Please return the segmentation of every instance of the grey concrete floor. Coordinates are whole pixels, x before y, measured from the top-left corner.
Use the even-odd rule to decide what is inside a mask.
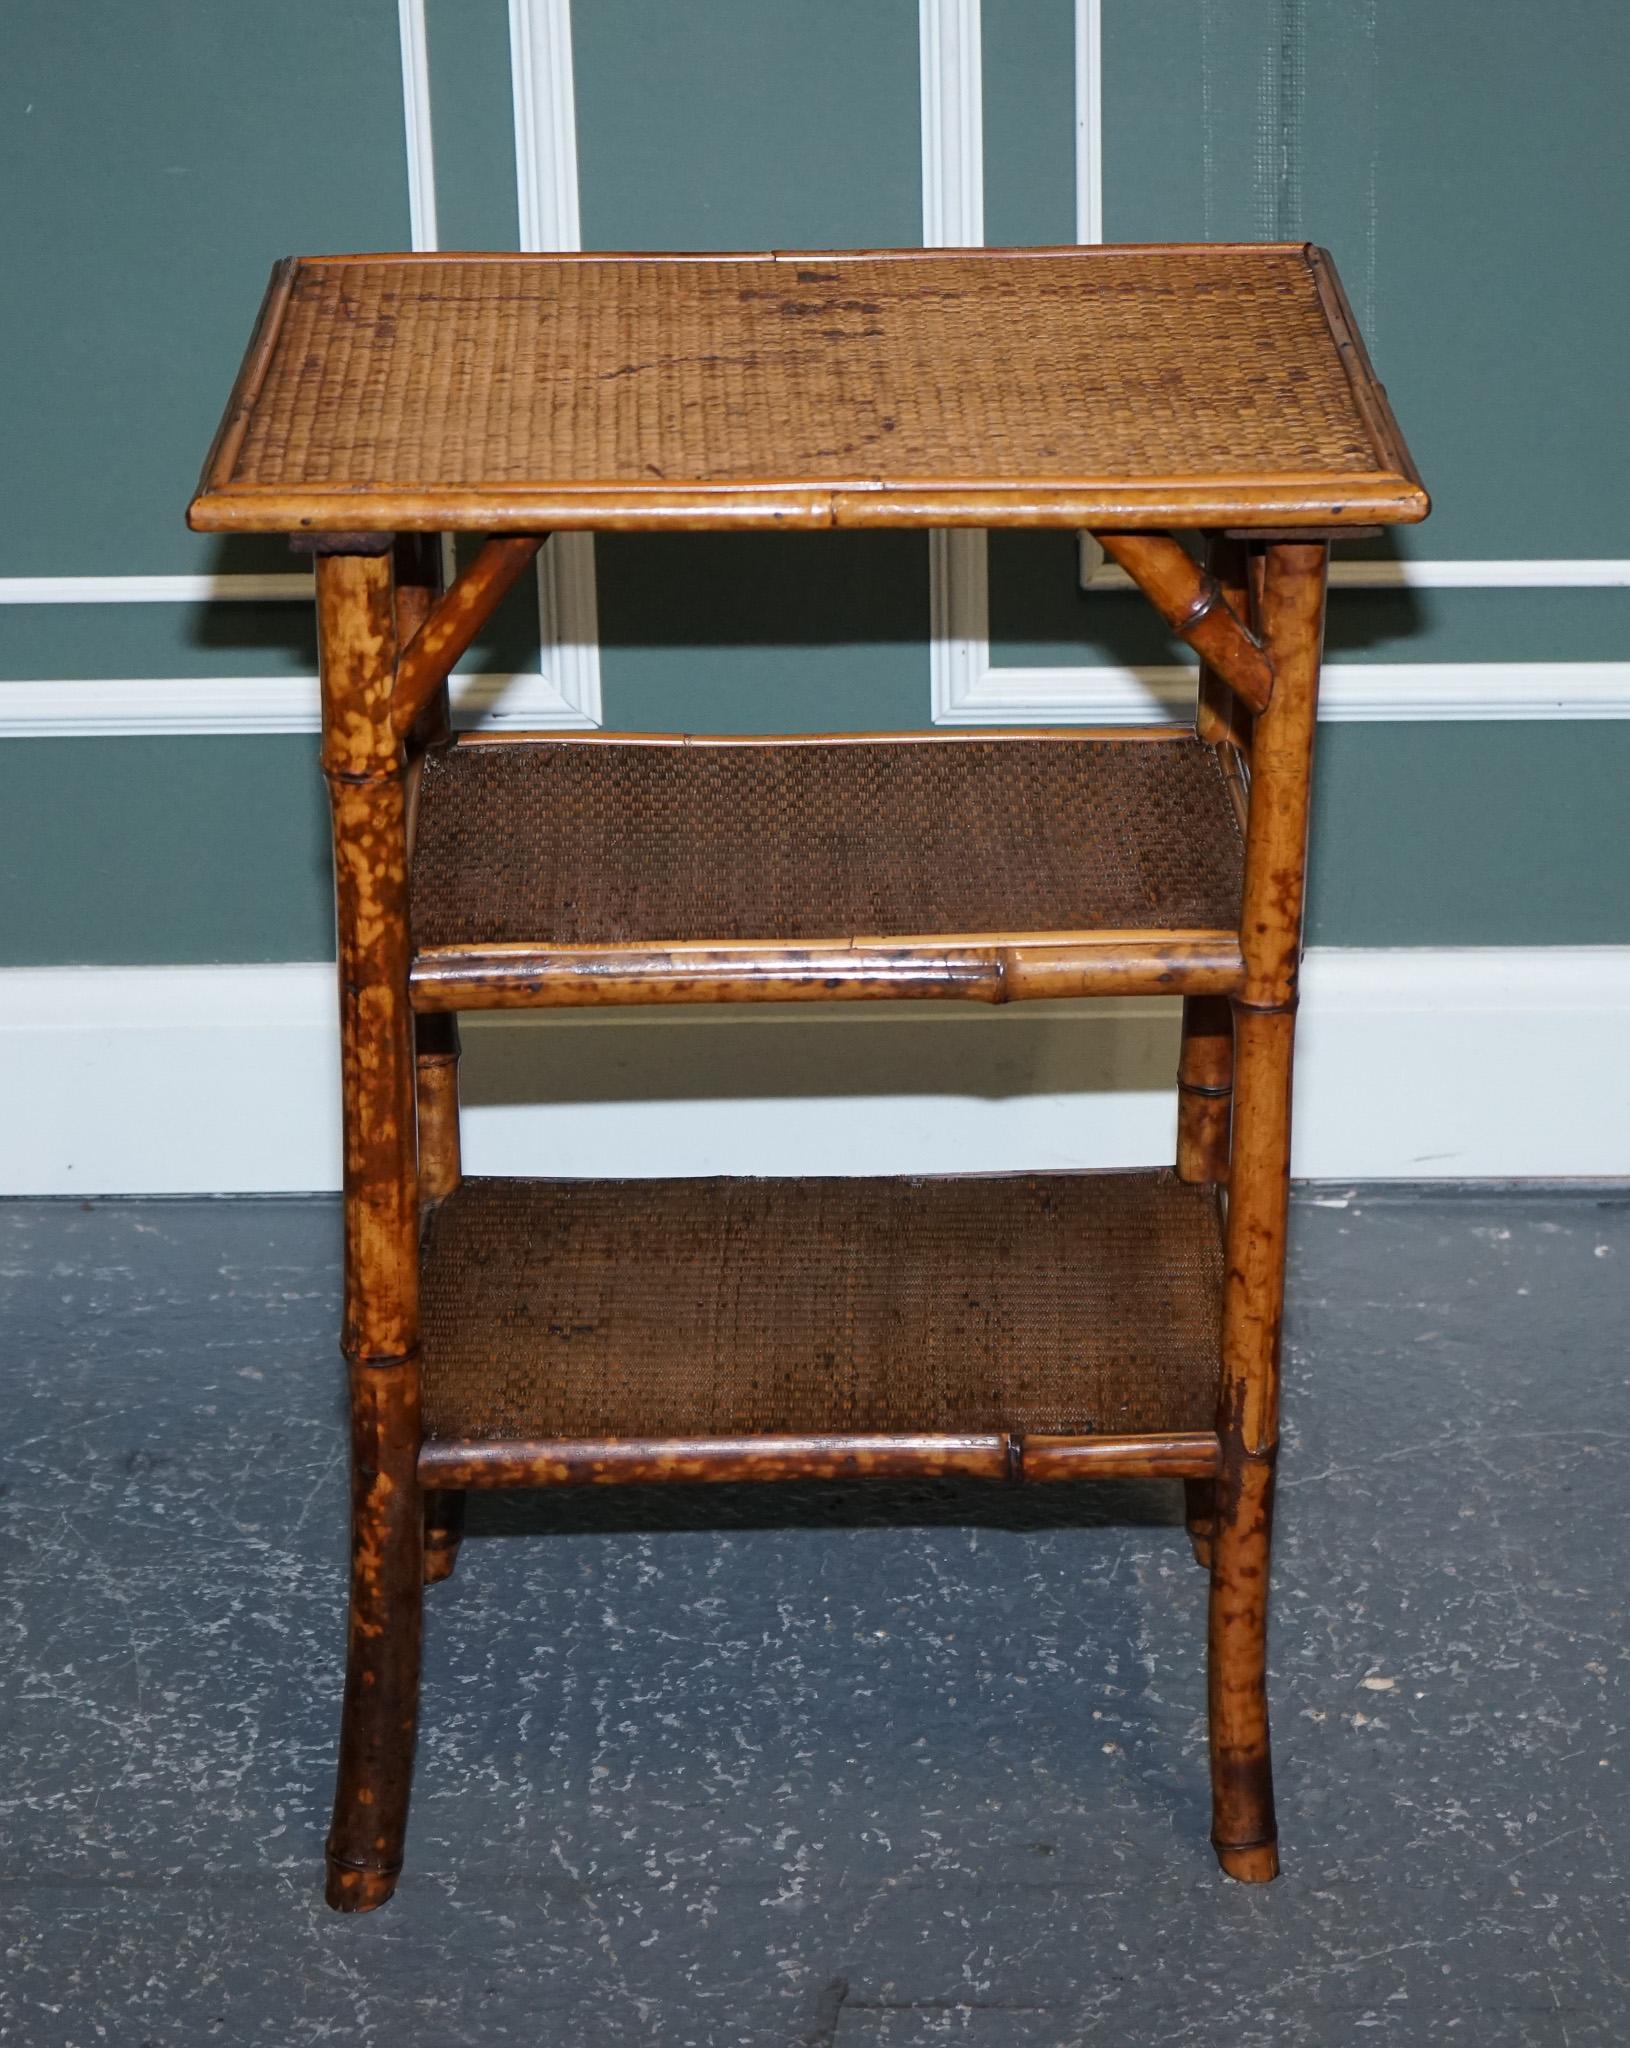
[[[1272,1683],[1286,1876],[1266,1889],[1223,1881],[1206,1844],[1201,1577],[1186,1553],[1176,1488],[718,1490],[482,1501],[455,1580],[430,1596],[423,1723],[407,1875],[393,1904],[361,1920],[324,1911],[319,1869],[339,1688],[345,1471],[335,1331],[337,1210],[328,1200],[13,1204],[0,1208],[3,1649],[0,1653],[0,2040],[36,2048],[212,2043],[836,2044],[836,2048],[1176,2043],[1620,2044],[1630,2038],[1625,1475],[1630,1196],[1609,1190],[1460,1192],[1310,1190],[1296,1204]]]

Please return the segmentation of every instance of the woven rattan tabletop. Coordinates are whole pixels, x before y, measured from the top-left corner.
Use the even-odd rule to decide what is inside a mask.
[[[188,522],[203,531],[508,530],[638,527],[1032,525],[1123,527],[1345,525],[1419,520],[1428,505],[1325,254],[1304,245],[1164,245],[1064,249],[667,256],[342,256],[292,259],[278,267]]]

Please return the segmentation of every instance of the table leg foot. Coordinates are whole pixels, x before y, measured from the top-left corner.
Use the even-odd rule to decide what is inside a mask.
[[[393,1896],[401,1870],[362,1869],[343,1862],[331,1854],[327,1858],[326,1904],[332,1909],[341,1912],[362,1913],[376,1910]]]
[[[464,1532],[465,1496],[461,1490],[433,1489],[425,1493],[424,1584],[429,1585],[443,1582],[452,1576]]]
[[[1214,1842],[1219,1865],[1227,1876],[1241,1883],[1256,1884],[1269,1882],[1277,1878],[1280,1869],[1277,1842],[1271,1840],[1267,1842],[1237,1846]]]

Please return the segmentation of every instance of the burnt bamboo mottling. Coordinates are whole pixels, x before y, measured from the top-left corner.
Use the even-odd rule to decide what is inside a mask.
[[[460,1046],[456,1017],[450,1013],[419,1015],[416,1030],[417,1093],[419,1132],[419,1180],[421,1200],[427,1207],[440,1201],[459,1184],[461,1161],[459,1122],[458,1073]]]
[[[1209,1573],[1213,1562],[1216,1512],[1216,1492],[1213,1478],[1186,1478],[1184,1484],[1186,1529],[1196,1562]]]
[[[459,1183],[461,1169],[458,1089],[459,1037],[456,1016],[446,1013],[416,1018],[416,1049],[420,1195],[425,1209],[445,1198]],[[466,1506],[462,1491],[430,1489],[424,1496],[425,1545],[424,1572],[426,1584],[442,1582],[452,1574],[463,1533]]]
[[[450,1013],[417,1016],[415,1023],[420,1192],[422,1208],[428,1210],[456,1189],[461,1176],[458,1076],[460,1050],[457,1018]],[[453,1572],[464,1529],[465,1499],[461,1490],[430,1489],[424,1494],[424,1576],[426,1584],[445,1581]]]
[[[1275,666],[1275,694],[1255,725],[1242,929],[1247,982],[1234,1001],[1235,1091],[1228,1202],[1222,1367],[1218,1414],[1221,1467],[1216,1481],[1209,1630],[1209,1689],[1214,1841],[1222,1868],[1241,1881],[1262,1881],[1277,1875],[1278,1859],[1266,1695],[1266,1628],[1288,1200],[1292,1059],[1309,803],[1328,551],[1324,544],[1270,543],[1264,551],[1260,608],[1263,638]]]
[[[1251,727],[1251,707],[1231,689],[1225,677],[1202,659],[1198,687],[1196,734],[1210,745],[1227,747],[1248,758]],[[1231,615],[1256,637],[1257,626],[1249,575],[1249,551],[1246,543],[1228,535],[1209,535],[1205,544],[1205,569],[1221,593]]]
[[[418,1176],[421,1212],[450,1193],[460,1178],[460,1137],[458,1099],[459,1036],[456,1015],[445,1013],[415,1018]],[[435,609],[443,584],[440,544],[432,535],[401,535],[395,543],[394,620],[398,650],[408,650]],[[425,1584],[444,1582],[454,1570],[465,1521],[465,1494],[456,1490],[426,1490],[423,1495]],[[417,710],[405,726],[408,761],[408,834],[411,847],[425,751],[451,742],[449,689],[444,677],[421,696]],[[399,710],[392,711],[399,729],[404,725]],[[400,693],[402,656],[398,657],[398,689]],[[458,656],[450,647],[449,664]]]
[[[1228,1176],[1233,1075],[1232,1014],[1225,999],[1195,992],[1184,998],[1179,1076],[1177,1169],[1181,1179],[1224,1184]],[[1196,732],[1201,741],[1214,747],[1241,830],[1248,830],[1249,806],[1242,767],[1249,755],[1253,710],[1223,675],[1203,658],[1197,691]],[[1206,573],[1228,611],[1258,646],[1259,623],[1250,589],[1247,544],[1221,535],[1209,535],[1205,545]],[[1209,1564],[1209,1533],[1213,1505],[1209,1487],[1189,1483],[1187,1521],[1199,1560]]]
[[[1049,940],[1027,934],[956,943],[921,937],[899,946],[872,939],[847,946],[664,947],[553,949],[531,945],[423,949],[415,957],[411,994],[419,1011],[736,1002],[851,999],[962,998],[996,1004],[1026,999],[1234,992],[1241,984],[1244,969],[1233,933],[1162,934],[1059,935]]]
[[[565,1484],[729,1483],[789,1480],[956,1476],[1017,1484],[1086,1478],[1181,1479],[1202,1486],[1219,1467],[1219,1446],[1211,1431],[1170,1431],[1158,1434],[1055,1437],[1021,1434],[822,1436],[566,1439],[491,1443],[426,1444],[420,1456],[421,1480],[472,1489]]]
[[[1191,995],[1184,998],[1179,1073],[1177,1172],[1183,1181],[1222,1184],[1227,1182],[1233,1077],[1233,1020],[1228,1000],[1219,996]]]
[[[1189,1540],[1210,1574],[1208,1685],[1215,1850],[1228,1875],[1260,1882],[1278,1870],[1266,1697],[1266,1632],[1288,1182],[1292,1050],[1327,543],[1426,515],[1427,501],[1327,256],[1305,245],[1120,249],[299,258],[278,265],[188,519],[199,531],[280,531],[316,558],[325,769],[334,823],[344,1115],[345,1314],[352,1437],[351,1617],[327,1897],[346,1911],[383,1904],[400,1870],[413,1755],[423,1586],[452,1572],[469,1489],[953,1475],[1009,1485],[1120,1476],[1182,1483]],[[1090,529],[1201,663],[1194,726],[706,739],[675,735],[451,734],[447,675],[552,530],[964,526]],[[989,1002],[1155,992],[1184,998],[1175,1170],[886,1180],[493,1181],[464,1175],[459,1140],[460,1009],[954,996]],[[483,537],[444,591],[441,535]]]
[[[513,585],[536,558],[542,543],[538,536],[503,536],[489,540],[449,590],[437,599],[400,655],[392,715],[398,732],[408,733],[437,692],[445,690],[448,672],[465,653]]]
[[[1231,604],[1224,586],[1170,535],[1101,532],[1096,536],[1107,554],[1129,575],[1175,634],[1199,654],[1209,675],[1222,681],[1251,712],[1265,708],[1273,687],[1271,662]]]
[[[398,650],[406,649],[416,638],[443,593],[443,575],[440,544],[437,537],[425,534],[401,534],[396,537],[393,552],[395,583],[393,607]],[[412,774],[428,746],[445,744],[451,737],[450,706],[445,679],[439,688],[431,690],[406,734],[410,776],[410,835]]]
[[[324,715],[323,762],[333,814],[344,1115],[345,1308],[343,1334],[352,1398],[352,1559],[348,1652],[334,1816],[328,1840],[328,1901],[340,1910],[369,1910],[390,1897],[401,1865],[417,1714],[424,1525],[417,1474],[420,1381],[414,1024],[408,996],[406,755],[389,717],[396,651],[391,557],[381,554],[319,553],[315,569]]]

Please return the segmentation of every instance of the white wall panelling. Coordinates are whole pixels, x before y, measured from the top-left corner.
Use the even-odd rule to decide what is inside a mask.
[[[131,576],[0,577],[0,605],[312,601],[312,582],[308,571],[247,574],[213,573]],[[1493,588],[1630,588],[1630,559],[1593,558],[1492,560],[1411,559],[1333,562],[1330,579],[1333,587],[1372,589]],[[1131,590],[1131,579],[1117,566],[1095,562],[1085,580],[1095,589]]]
[[[207,678],[61,679],[0,682],[0,737],[25,738],[67,737],[252,735],[319,731],[321,725],[318,686],[315,676]],[[458,726],[518,730],[584,727],[592,723],[551,674],[454,675],[450,686],[454,721]]]
[[[275,572],[251,574],[194,574],[131,576],[80,576],[0,578],[0,604],[15,605],[51,604],[55,605],[223,602],[313,602],[313,584],[310,572]]]
[[[924,247],[968,247],[984,242],[983,214],[981,20],[980,0],[919,0],[923,214],[922,234]]]
[[[403,92],[411,243],[415,251],[434,251],[438,246],[436,195],[425,0],[398,0],[399,53]]]
[[[509,0],[509,19],[520,246],[528,251],[569,251],[581,248],[575,108],[571,45],[570,0]],[[540,555],[538,566],[540,629],[546,669],[563,703],[579,715],[550,723],[601,725],[602,711],[593,535],[571,534],[551,537]]]
[[[1075,116],[1076,242],[1091,245],[1103,242],[1103,125],[1101,0],[1075,0]]]
[[[1509,560],[1443,560],[1439,559],[1332,560],[1328,582],[1333,590],[1366,590],[1602,588],[1630,588],[1630,560],[1599,558]],[[1088,589],[1131,591],[1134,587],[1126,571],[1104,561],[1089,534],[1081,538],[1081,583]]]
[[[1177,1005],[1142,1001],[1091,1004],[762,1006],[475,1016],[465,1019],[466,1164],[471,1172],[619,1175],[1049,1170],[1149,1163],[1172,1156]],[[1630,947],[1310,951],[1305,963],[1295,1111],[1295,1172],[1318,1179],[1617,1176],[1630,1173],[1630,1075],[1623,1058],[1623,1019],[1630,1006]],[[0,1194],[62,1194],[284,1191],[333,1188],[340,1156],[333,967],[291,966],[14,969],[0,972],[0,1058],[12,1080]]]

